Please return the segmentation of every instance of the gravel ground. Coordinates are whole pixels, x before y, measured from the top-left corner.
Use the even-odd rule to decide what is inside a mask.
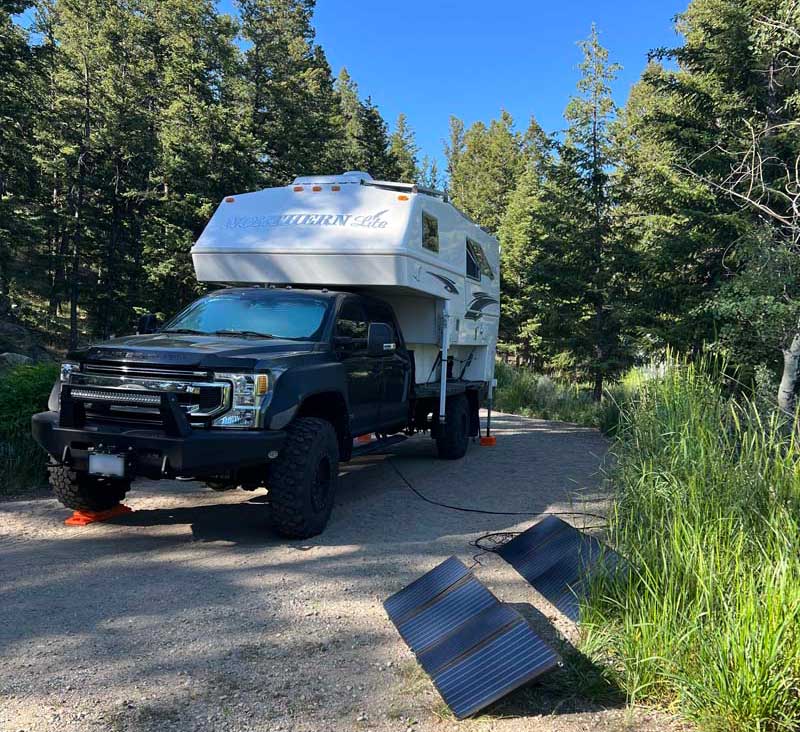
[[[54,499],[14,500],[0,505],[0,730],[104,730],[117,731],[208,730],[387,731],[460,730],[545,731],[678,729],[663,715],[627,707],[618,691],[603,685],[597,671],[579,657],[509,697],[477,719],[456,723],[383,612],[381,601],[453,553],[470,565],[474,552],[467,543],[484,532],[527,528],[532,519],[459,512],[427,504],[411,492],[393,466],[426,496],[449,503],[501,511],[602,510],[605,501],[597,471],[607,445],[595,430],[498,414],[495,422],[499,444],[493,448],[471,447],[464,461],[437,462],[431,440],[417,437],[397,447],[390,461],[384,456],[365,457],[346,467],[331,524],[322,536],[302,543],[282,540],[267,529],[268,510],[262,493],[214,493],[195,483],[139,483],[126,501],[135,512],[112,523],[72,529],[61,524],[67,513]],[[497,556],[485,555],[475,573],[501,600],[517,604],[533,624],[555,641],[552,620],[567,645],[577,631]],[[591,698],[580,690],[588,685],[595,689]]]

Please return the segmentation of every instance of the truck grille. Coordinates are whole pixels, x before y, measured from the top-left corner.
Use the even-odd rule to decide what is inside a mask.
[[[72,372],[70,379],[72,397],[84,403],[87,419],[98,421],[131,422],[153,424],[160,424],[160,412],[161,394],[172,393],[176,395],[179,406],[185,411],[190,422],[197,424],[205,423],[229,409],[231,398],[231,385],[227,382],[214,382],[208,373],[198,372],[154,369],[140,366],[132,367],[91,364],[84,366],[82,370]]]

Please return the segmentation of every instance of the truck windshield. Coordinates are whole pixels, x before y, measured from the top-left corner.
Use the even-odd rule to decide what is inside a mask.
[[[199,334],[262,337],[298,340],[317,340],[321,337],[329,304],[329,299],[306,294],[272,290],[254,290],[222,291],[208,295],[192,303],[162,328],[161,332],[179,332]]]

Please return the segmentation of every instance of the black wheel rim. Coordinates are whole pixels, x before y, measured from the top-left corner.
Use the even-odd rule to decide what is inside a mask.
[[[326,509],[329,501],[332,485],[330,462],[327,457],[322,457],[317,465],[312,482],[311,491],[311,499],[314,510],[318,512]]]

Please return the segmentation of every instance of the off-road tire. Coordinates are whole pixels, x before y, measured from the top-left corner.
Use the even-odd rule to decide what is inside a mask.
[[[121,502],[130,488],[130,480],[116,479],[91,476],[84,472],[74,470],[66,466],[58,464],[52,464],[48,466],[49,472],[49,483],[57,499],[66,507],[73,510],[98,512],[112,508]]]
[[[446,399],[446,419],[445,424],[440,426],[436,439],[437,448],[439,457],[443,459],[453,460],[462,458],[466,453],[469,442],[469,404],[466,396],[462,394]]]
[[[311,417],[303,417],[295,420],[287,429],[287,438],[279,457],[270,465],[268,479],[268,497],[271,505],[273,528],[282,535],[291,538],[309,538],[322,532],[328,522],[333,505],[338,480],[339,456],[337,435],[331,423],[323,419]],[[322,480],[328,481],[323,486]]]

